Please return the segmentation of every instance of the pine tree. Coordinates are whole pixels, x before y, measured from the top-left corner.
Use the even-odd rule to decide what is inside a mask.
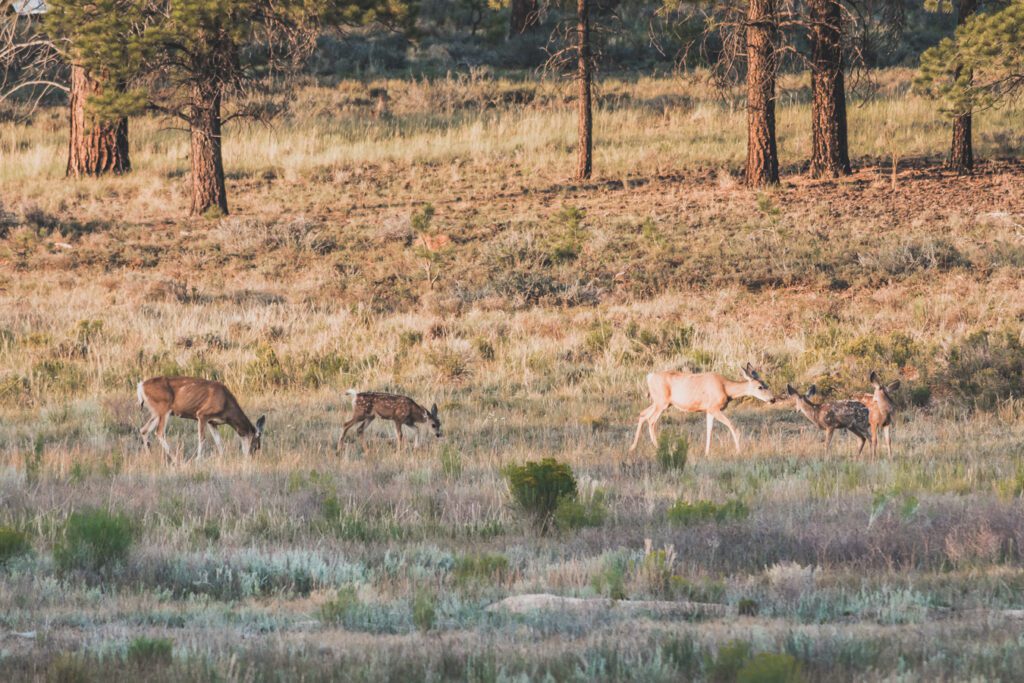
[[[1007,7],[990,13],[975,13],[959,24],[953,37],[945,39],[922,55],[920,69],[914,85],[918,90],[941,101],[942,111],[961,124],[959,130],[955,127],[951,162],[960,173],[973,167],[973,151],[970,146],[970,115],[978,109],[997,105],[1024,89],[1024,0],[1016,0]]]
[[[222,154],[222,125],[239,116],[265,119],[279,109],[289,85],[288,77],[311,51],[322,25],[361,24],[382,20],[407,20],[411,15],[406,0],[95,0],[85,4],[75,0],[50,0],[48,23],[52,33],[73,43],[86,68],[126,87],[108,90],[90,99],[94,112],[107,119],[147,110],[184,121],[191,135],[191,214],[202,214],[212,209],[226,215],[228,209]]]

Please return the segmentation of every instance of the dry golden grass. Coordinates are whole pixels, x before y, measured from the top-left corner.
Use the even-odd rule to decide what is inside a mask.
[[[982,114],[977,125],[981,173],[961,180],[940,170],[947,129],[930,104],[906,93],[907,71],[878,73],[875,96],[851,108],[851,148],[861,170],[837,182],[809,181],[794,170],[807,154],[805,79],[788,78],[779,104],[785,183],[762,194],[739,187],[734,174],[743,153],[741,109],[719,101],[699,79],[606,81],[597,132],[596,180],[569,184],[573,116],[559,85],[470,77],[432,83],[393,81],[303,90],[290,116],[269,129],[232,129],[226,142],[232,217],[185,219],[184,137],[149,119],[132,122],[134,173],[121,179],[63,181],[62,112],[42,112],[30,126],[0,125],[4,213],[0,220],[0,524],[27,532],[34,554],[0,568],[0,665],[14,680],[109,675],[164,680],[227,678],[499,679],[503,677],[645,680],[713,679],[734,640],[798,658],[807,678],[1010,679],[1020,667],[1021,551],[1024,423],[1016,377],[1024,315],[1024,204],[1017,109]],[[852,439],[840,436],[826,458],[820,434],[789,405],[739,404],[728,409],[745,440],[739,456],[719,426],[707,461],[693,447],[683,472],[660,470],[646,441],[638,457],[623,463],[650,368],[692,367],[731,373],[751,360],[780,395],[789,381],[847,395],[863,391],[871,368],[903,380],[893,459],[855,459]],[[249,415],[269,414],[264,449],[256,460],[243,460],[232,437],[225,456],[193,462],[194,424],[172,422],[176,464],[140,450],[134,382],[162,371],[218,376],[234,388]],[[603,523],[539,538],[511,505],[502,467],[543,456],[568,462],[589,502],[603,500]],[[390,425],[371,427],[370,447],[337,443],[351,387],[400,390],[439,404],[447,438],[396,454]],[[483,611],[500,598],[530,592],[722,603],[731,615],[699,623],[550,613],[513,619]],[[52,558],[72,511],[93,507],[124,511],[137,525],[129,561],[111,572],[61,571]],[[742,503],[749,515],[684,525],[669,521],[672,507],[702,502]],[[173,640],[173,662],[132,660],[129,643],[140,636]],[[909,161],[891,190],[879,137],[888,124]],[[699,443],[703,420],[668,416],[661,429]],[[369,86],[390,91],[388,116],[373,120]],[[429,253],[417,244],[414,227],[449,244]],[[483,553],[500,569],[477,575],[464,568]]]

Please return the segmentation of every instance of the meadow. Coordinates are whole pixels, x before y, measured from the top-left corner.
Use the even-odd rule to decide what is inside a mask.
[[[980,172],[961,179],[942,170],[949,124],[909,88],[910,70],[869,73],[851,99],[853,177],[815,182],[800,174],[810,143],[807,77],[787,75],[780,94],[781,187],[757,192],[740,186],[745,114],[738,93],[717,94],[701,76],[603,80],[595,123],[595,180],[570,183],[575,129],[568,85],[479,71],[434,80],[340,81],[301,89],[287,114],[269,127],[233,126],[224,142],[231,215],[187,219],[187,137],[154,118],[131,121],[132,174],[75,182],[64,179],[65,111],[43,109],[28,123],[0,122],[0,675],[5,680],[537,680],[1014,680],[1024,665],[1024,290],[1024,132],[1020,105],[981,113],[974,124]],[[870,370],[900,381],[893,458],[856,456],[855,438],[840,433],[826,456],[823,435],[788,403],[736,403],[727,410],[744,438],[740,455],[719,424],[709,459],[702,456],[703,417],[665,414],[662,445],[625,453],[646,398],[642,377],[652,369],[714,370],[735,377],[751,361],[780,399],[788,382],[842,399],[867,390]],[[171,421],[174,463],[141,448],[135,382],[156,374],[194,374],[226,382],[250,417],[269,416],[261,452],[247,460],[225,427],[226,454],[194,461],[194,422]],[[397,453],[391,424],[373,424],[367,446],[338,440],[352,388],[398,391],[439,406],[446,436]],[[559,507],[545,535],[513,502],[506,467],[551,457],[572,467],[579,494]],[[506,598],[541,594],[585,599],[569,603],[498,606]],[[89,525],[104,528],[109,547],[89,547]],[[448,238],[438,250],[425,248],[421,236]]]

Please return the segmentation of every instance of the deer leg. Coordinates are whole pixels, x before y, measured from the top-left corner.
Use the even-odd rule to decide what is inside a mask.
[[[395,427],[396,431],[397,441],[397,447],[399,452],[401,451],[404,444],[404,438],[402,428],[402,422],[398,420],[394,420]]]
[[[720,411],[713,414],[713,417],[724,424],[729,430],[733,438],[737,454],[741,453],[740,446],[740,441],[739,436],[730,420]]]
[[[663,413],[668,407],[667,405],[656,408],[655,412],[647,419],[649,435],[652,443],[656,448],[658,444],[655,426]]]
[[[711,435],[713,427],[714,421],[714,416],[710,413],[706,413],[706,438],[705,457],[707,458],[709,455],[711,440]]]
[[[630,444],[630,453],[636,452],[637,443],[640,439],[640,434],[643,430],[643,423],[647,422],[647,419],[654,413],[654,405],[652,402],[640,415],[640,420],[637,424],[637,432],[633,437],[633,443]]]
[[[862,453],[867,442],[867,438],[863,435],[855,432],[855,434],[860,441],[860,444],[857,455],[860,457]]]
[[[833,436],[834,432],[834,428],[826,428],[826,433],[825,452],[827,456],[830,450],[830,446]]]
[[[338,448],[341,449],[343,442],[350,428],[360,421],[358,417],[354,417],[346,421],[343,425],[343,430],[339,439],[338,444]],[[360,434],[363,432],[359,431],[358,433]]]
[[[368,419],[365,419],[361,422],[359,427],[357,429],[356,433],[360,438],[361,444],[363,449],[366,450],[366,441],[365,432],[366,428],[371,421],[372,423],[372,418]]]
[[[205,417],[197,416],[198,430],[198,438],[196,456],[196,460],[202,459],[205,434],[207,427],[207,422]]]
[[[890,430],[890,426],[886,425],[884,428],[884,435],[886,443],[888,453],[888,457],[891,461],[892,457],[891,439]]]
[[[873,462],[877,457],[877,443],[878,439],[877,434],[877,425],[872,423],[871,428],[871,435],[872,457]]]
[[[219,456],[223,458],[224,454],[223,446],[221,438],[216,428],[212,425],[208,423],[207,428],[213,440]]]
[[[159,422],[159,418],[155,415],[151,415],[150,419],[145,424],[140,430],[140,434],[142,438],[144,447],[149,451],[150,445],[150,436],[152,432],[157,426]]]
[[[165,436],[168,415],[164,414],[164,415],[159,416],[156,430],[157,438],[163,449],[167,459],[170,460],[171,454],[171,450]]]

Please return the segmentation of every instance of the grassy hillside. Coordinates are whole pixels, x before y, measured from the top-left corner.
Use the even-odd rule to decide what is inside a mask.
[[[1020,108],[982,113],[976,124],[980,174],[958,179],[940,169],[949,129],[930,104],[908,93],[906,71],[877,73],[850,110],[855,175],[832,183],[799,176],[809,145],[806,79],[790,78],[780,98],[780,149],[787,176],[779,189],[757,193],[738,186],[744,114],[739,100],[719,99],[698,79],[606,82],[596,130],[595,181],[571,184],[573,120],[565,88],[548,82],[493,80],[483,73],[437,82],[341,83],[334,89],[307,89],[272,129],[233,127],[225,144],[232,216],[186,219],[186,137],[154,120],[132,121],[134,174],[119,179],[63,181],[63,111],[43,111],[29,125],[0,124],[0,199],[0,528],[0,625],[0,669],[12,679],[93,677],[110,668],[155,679],[316,677],[498,680],[520,676],[607,680],[729,679],[780,668],[784,678],[1012,679],[1021,666],[1022,456],[1024,205]],[[822,435],[787,402],[770,406],[743,400],[727,410],[745,438],[741,455],[717,426],[710,460],[702,456],[703,417],[667,415],[661,430],[691,443],[684,468],[661,466],[649,442],[626,458],[650,369],[707,369],[734,375],[751,360],[781,397],[788,381],[842,398],[866,390],[869,370],[902,380],[893,459],[856,458],[853,439],[841,435],[825,457]],[[175,465],[140,450],[135,382],[161,372],[197,374],[228,382],[251,417],[269,415],[263,452],[244,460],[231,436],[227,455],[193,462],[194,423],[172,422]],[[337,443],[351,388],[400,390],[440,406],[446,437],[396,454],[391,425],[374,425],[368,447]],[[502,468],[546,456],[570,464],[580,489],[578,504],[560,510],[558,531],[542,538],[513,504]],[[715,604],[705,615],[667,617],[657,607],[493,613],[486,607],[508,596],[544,592],[567,596]],[[132,545],[123,558],[100,567],[73,551],[78,512],[97,508],[124,515]],[[386,110],[374,117],[377,87],[389,89]],[[893,188],[889,158],[902,157]]]

